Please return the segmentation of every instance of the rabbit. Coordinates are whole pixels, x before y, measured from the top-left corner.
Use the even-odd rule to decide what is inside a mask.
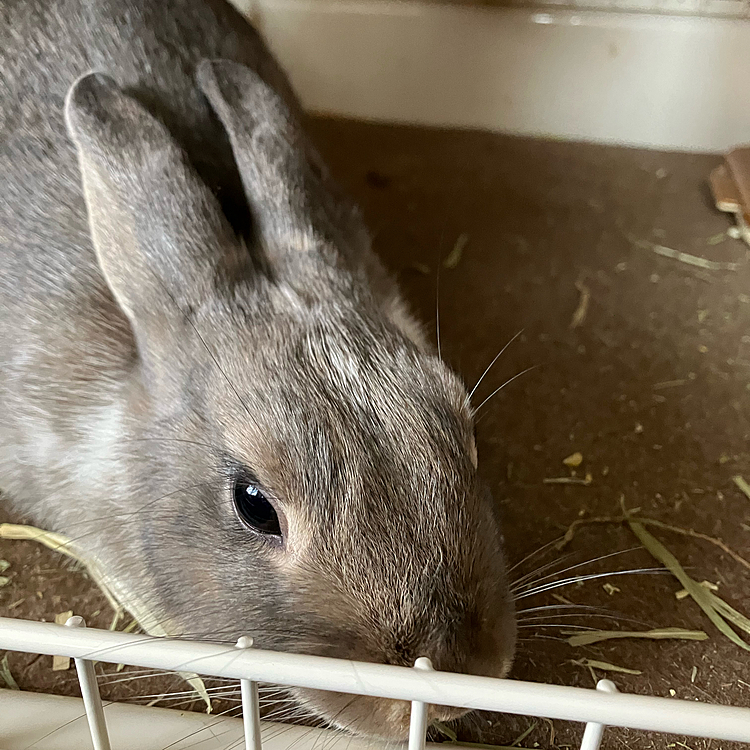
[[[16,513],[72,538],[76,547],[98,565],[124,600],[148,612],[169,635],[229,643],[246,634],[261,648],[409,666],[426,655],[437,669],[503,677],[512,665],[516,628],[497,509],[478,474],[472,409],[464,385],[439,357],[402,297],[392,276],[376,258],[360,211],[337,189],[304,133],[304,115],[286,76],[249,23],[225,0],[0,0],[0,263],[0,487]],[[290,688],[292,699],[313,717],[356,734],[399,740],[408,735],[408,703]],[[456,719],[463,711],[432,706],[430,720]]]

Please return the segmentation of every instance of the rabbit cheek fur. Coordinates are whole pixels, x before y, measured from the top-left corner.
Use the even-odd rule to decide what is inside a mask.
[[[0,255],[6,274],[0,282],[0,434],[0,484],[21,512],[75,539],[125,597],[149,611],[171,634],[229,642],[250,633],[259,647],[405,665],[424,655],[439,669],[502,676],[509,670],[515,642],[514,619],[493,503],[477,477],[472,417],[465,388],[432,352],[373,253],[357,212],[333,193],[323,169],[300,130],[287,83],[254,34],[227,5],[140,0],[109,19],[107,2],[94,3],[100,24],[131,29],[119,45],[104,45],[100,67],[127,81],[127,87],[102,74],[85,74],[90,62],[80,47],[69,51],[78,61],[56,67],[49,58],[37,92],[52,92],[1,133]],[[299,703],[330,723],[357,732],[400,740],[408,733],[408,704],[291,688]],[[270,538],[243,526],[232,503],[235,481],[249,471],[277,511],[283,534]],[[80,20],[80,4],[58,0],[36,18],[51,38],[33,36],[37,50],[62,49],[63,15]],[[21,82],[2,104],[13,115],[26,72],[39,62],[17,68]],[[62,118],[60,70],[75,71]],[[152,16],[177,19],[163,45]],[[5,16],[43,5],[0,2]],[[13,65],[12,39],[4,39],[3,71]],[[461,712],[433,707],[433,718],[452,718]],[[231,54],[240,62],[199,60]],[[199,34],[182,38],[192,19]],[[85,48],[98,49],[95,32]],[[235,39],[229,46],[205,40]]]

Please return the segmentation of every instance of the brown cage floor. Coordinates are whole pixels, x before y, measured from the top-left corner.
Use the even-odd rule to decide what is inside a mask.
[[[733,485],[733,474],[750,474],[746,451],[750,412],[750,277],[744,244],[723,236],[732,221],[713,207],[706,180],[721,158],[531,140],[472,132],[437,131],[317,119],[312,129],[336,176],[362,203],[382,258],[401,276],[405,293],[434,332],[438,296],[436,270],[463,234],[461,256],[454,268],[441,267],[439,283],[440,333],[443,356],[472,384],[501,347],[519,330],[525,331],[497,363],[476,394],[476,403],[522,369],[537,366],[499,392],[482,410],[478,426],[480,465],[504,513],[509,559],[515,562],[562,534],[572,521],[588,516],[617,514],[621,496],[645,515],[720,538],[739,554],[750,559],[750,500]],[[669,574],[641,574],[589,581],[523,600],[524,607],[556,604],[555,593],[574,603],[604,608],[613,619],[584,616],[575,619],[542,609],[545,619],[524,627],[513,677],[591,687],[592,674],[572,661],[587,657],[642,671],[642,675],[610,674],[622,690],[750,706],[750,658],[715,630],[693,602],[674,597],[680,586]],[[0,557],[9,561],[9,583],[0,589],[0,614],[49,619],[69,608],[106,628],[112,613],[84,577],[54,555],[27,543],[0,542]],[[579,574],[654,567],[655,562],[621,525],[584,526],[563,554],[535,557],[539,564],[554,563],[545,575],[582,562]],[[750,612],[750,572],[711,544],[675,534],[653,530],[696,579],[718,583],[720,595],[741,611]],[[711,636],[706,642],[620,641],[582,648],[571,648],[558,633],[573,623],[606,629],[674,626],[703,629]],[[71,672],[51,672],[51,660],[11,654],[8,662],[22,688],[76,692]],[[730,748],[730,744],[610,729],[606,748]],[[463,738],[508,744],[531,724],[523,717],[477,717],[462,730]],[[566,747],[579,735],[579,727],[541,721],[521,744],[526,747]],[[655,244],[718,263],[740,263],[735,271],[707,270],[652,252]],[[584,457],[578,475],[592,474],[589,486],[545,484],[544,479],[571,475],[562,460],[578,450]],[[158,690],[132,679],[105,687],[107,697],[128,698]],[[572,321],[583,297],[588,297],[587,313],[575,328]],[[617,551],[624,553],[598,562],[586,562]]]

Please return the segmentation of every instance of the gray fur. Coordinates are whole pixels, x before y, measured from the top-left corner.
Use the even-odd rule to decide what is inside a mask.
[[[335,189],[300,128],[300,111],[288,83],[252,28],[224,0],[0,0],[0,385],[0,484],[19,510],[40,524],[73,537],[124,592],[146,605],[173,634],[227,640],[249,633],[261,647],[408,665],[425,654],[441,669],[500,675],[510,667],[515,635],[498,528],[491,500],[477,478],[472,416],[465,388],[432,352],[390,278],[372,253],[360,215]],[[294,695],[315,713],[353,731],[400,738],[406,733],[406,704],[298,690]],[[238,464],[251,468],[279,509],[285,524],[284,545],[273,545],[238,523],[231,502],[232,472]]]

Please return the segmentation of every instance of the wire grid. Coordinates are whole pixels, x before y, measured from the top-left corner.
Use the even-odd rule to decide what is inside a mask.
[[[347,660],[256,650],[250,637],[240,637],[234,649],[223,646],[85,628],[83,617],[70,617],[65,626],[0,617],[0,649],[74,658],[94,750],[112,750],[93,660],[179,672],[189,670],[208,676],[240,680],[245,750],[262,750],[258,682],[263,682],[411,701],[408,750],[425,750],[429,703],[450,706],[586,722],[580,750],[598,750],[607,725],[750,743],[750,709],[647,696],[620,694],[611,680],[600,680],[595,690],[448,673],[434,671],[430,660],[421,656],[412,668],[354,662]]]

